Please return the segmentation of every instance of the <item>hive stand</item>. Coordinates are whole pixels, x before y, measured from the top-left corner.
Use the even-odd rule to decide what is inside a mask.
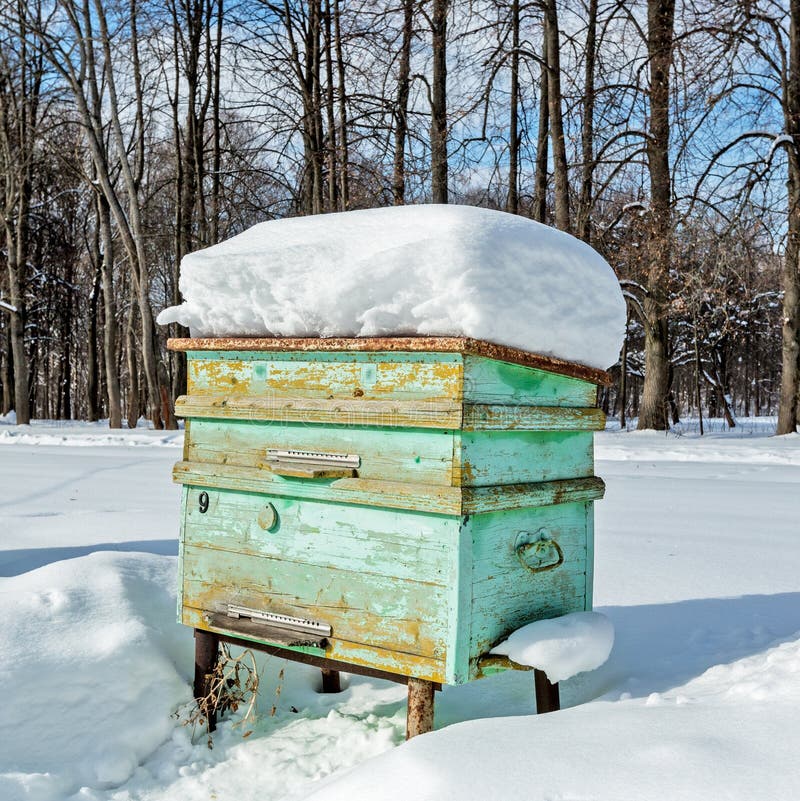
[[[337,693],[341,691],[340,671],[380,678],[399,683],[406,683],[408,689],[406,739],[432,731],[434,727],[434,702],[435,692],[440,690],[442,684],[344,663],[308,654],[297,653],[278,647],[195,629],[195,662],[194,695],[198,703],[207,698],[210,691],[209,680],[217,664],[220,642],[261,651],[272,655],[315,666],[322,670],[322,693]],[[550,682],[543,671],[533,669],[537,714],[560,710],[559,684]],[[211,733],[216,729],[216,710],[211,706],[208,710],[208,728]],[[526,669],[521,666],[513,665],[518,669]]]

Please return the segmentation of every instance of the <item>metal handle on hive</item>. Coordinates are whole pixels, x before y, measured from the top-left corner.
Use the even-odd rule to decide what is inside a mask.
[[[515,544],[515,552],[522,566],[534,573],[545,572],[559,567],[564,561],[563,551],[557,541],[551,538],[546,529],[542,528],[533,534],[523,531],[518,533]]]

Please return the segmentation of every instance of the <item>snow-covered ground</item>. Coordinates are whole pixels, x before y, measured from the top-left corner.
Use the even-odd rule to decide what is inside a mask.
[[[530,674],[512,673],[445,690],[437,696],[436,731],[404,744],[404,687],[352,676],[341,695],[317,695],[318,672],[274,658],[264,661],[257,721],[250,736],[230,721],[223,722],[209,751],[204,737],[170,716],[189,699],[193,656],[191,633],[174,621],[178,494],[170,479],[171,464],[180,457],[181,433],[109,432],[100,425],[0,425],[0,680],[4,698],[0,735],[0,800],[103,801],[297,799],[498,799],[630,801],[800,799],[800,717],[800,436],[770,437],[768,423],[747,421],[731,435],[712,421],[712,434],[700,439],[690,423],[682,435],[607,431],[597,437],[597,473],[607,481],[607,497],[596,505],[595,607],[612,620],[617,634],[607,664],[562,683],[563,712],[536,717]]]

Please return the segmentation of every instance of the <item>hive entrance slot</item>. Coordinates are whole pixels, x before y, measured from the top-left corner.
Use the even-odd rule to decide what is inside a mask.
[[[286,449],[267,449],[267,465],[275,474],[291,477],[314,478],[326,478],[351,477],[355,475],[355,470],[360,466],[361,460],[359,455]]]
[[[228,604],[227,613],[207,613],[207,618],[213,627],[255,637],[277,644],[297,647],[304,646],[324,649],[327,644],[326,637],[331,635],[332,629],[330,625],[321,621],[303,619],[232,604]]]

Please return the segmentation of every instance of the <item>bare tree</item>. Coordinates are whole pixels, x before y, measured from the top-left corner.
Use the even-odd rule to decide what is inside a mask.
[[[30,422],[29,383],[29,369],[25,343],[25,273],[29,254],[28,247],[29,220],[34,164],[42,104],[42,88],[45,71],[41,53],[31,41],[36,28],[28,24],[30,17],[39,28],[43,25],[41,2],[32,3],[25,11],[25,2],[5,2],[3,10],[11,24],[0,29],[0,174],[3,180],[1,193],[0,222],[4,231],[9,296],[3,311],[10,316],[9,337],[14,379],[14,405],[19,425]]]
[[[554,195],[555,227],[568,232],[571,231],[568,170],[562,111],[561,73],[560,58],[560,38],[557,5],[557,0],[544,0],[544,32],[547,69],[547,90],[550,139],[552,146],[553,169],[555,190]]]
[[[450,0],[432,0],[432,12],[430,18],[432,37],[432,73],[430,93],[431,105],[431,126],[430,131],[431,153],[432,198],[433,203],[448,203],[448,154],[447,141],[448,137],[447,118],[447,23],[450,4]]]
[[[650,183],[649,233],[647,245],[647,293],[643,301],[645,338],[645,380],[638,424],[639,429],[665,429],[669,425],[666,406],[669,387],[669,357],[667,297],[666,283],[669,277],[671,254],[672,220],[672,186],[669,159],[670,137],[670,71],[672,60],[675,0],[648,0],[648,29],[647,34],[649,65],[649,125],[647,143],[647,160]]]

